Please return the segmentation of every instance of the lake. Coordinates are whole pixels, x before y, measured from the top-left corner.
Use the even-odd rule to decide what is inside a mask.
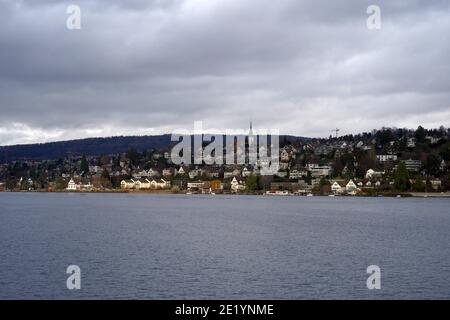
[[[390,299],[423,298],[450,299],[450,199],[327,197],[218,196],[187,195],[31,193],[0,193],[0,299],[94,299]],[[81,269],[81,290],[68,290],[66,285],[68,265],[78,265]],[[381,290],[367,290],[368,265],[378,265],[381,270]]]

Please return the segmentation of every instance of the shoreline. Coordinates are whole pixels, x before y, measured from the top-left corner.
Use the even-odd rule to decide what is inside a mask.
[[[400,198],[450,198],[450,192],[442,193],[434,192],[436,193],[428,192],[417,192],[395,193],[383,194],[383,193],[372,195],[363,194],[359,195],[339,195],[327,194],[323,195],[319,194],[306,195],[290,194],[277,194],[255,193],[200,193],[178,192],[173,192],[169,190],[149,191],[102,190],[94,191],[70,191],[62,190],[58,191],[36,190],[7,190],[0,192],[1,193],[53,193],[76,194],[130,194],[153,195],[192,195],[215,196],[229,195],[236,196],[253,196],[276,197],[337,197],[379,198]]]

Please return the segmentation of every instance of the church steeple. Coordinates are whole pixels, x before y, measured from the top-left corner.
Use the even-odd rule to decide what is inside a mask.
[[[249,134],[252,135],[253,135],[252,124],[252,119],[250,122],[250,127]]]

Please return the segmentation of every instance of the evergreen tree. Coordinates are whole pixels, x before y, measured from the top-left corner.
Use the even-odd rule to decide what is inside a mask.
[[[409,190],[411,185],[410,180],[409,174],[406,167],[405,162],[401,161],[398,165],[394,178],[394,185],[396,189],[403,192]]]
[[[82,174],[86,174],[89,173],[89,165],[88,163],[85,155],[83,155],[81,161],[80,169],[82,173]]]
[[[250,174],[246,179],[246,189],[249,191],[253,191],[257,190],[258,186],[258,180],[256,176],[252,174]]]
[[[424,192],[426,187],[425,183],[423,181],[421,176],[419,175],[417,176],[416,176],[414,184],[412,186],[412,190],[416,192]]]
[[[427,173],[427,174],[432,175],[436,175],[439,173],[440,169],[440,162],[436,155],[432,154],[429,154],[427,157],[426,161],[424,166]]]
[[[425,141],[425,138],[427,133],[425,129],[421,126],[419,126],[415,132],[415,134],[414,135],[418,143],[419,141],[420,143]]]

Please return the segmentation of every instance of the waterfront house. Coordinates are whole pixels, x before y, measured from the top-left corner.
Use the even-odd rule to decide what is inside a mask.
[[[347,184],[346,187],[346,191],[348,194],[355,195],[358,190],[359,190],[357,186],[353,181],[354,180],[350,180]]]
[[[332,190],[333,194],[338,194],[342,193],[343,190],[342,189],[341,185],[337,182],[336,181],[332,184],[331,188],[331,192]]]
[[[73,179],[71,178],[66,189],[70,191],[74,191],[77,190],[77,185]]]
[[[152,180],[150,183],[150,188],[153,189],[167,189],[171,187],[171,185],[170,181],[167,181],[163,179],[159,179],[157,180]]]
[[[245,190],[245,182],[241,179],[237,177],[233,177],[233,178],[230,184],[231,185],[231,189],[233,192],[237,192]]]
[[[187,185],[187,189],[190,191],[198,191],[202,189],[204,184],[204,181],[203,181],[197,180],[199,181],[188,182]]]
[[[151,185],[151,184],[150,180],[146,179],[140,179],[135,182],[135,188],[139,190],[148,189],[150,189]]]
[[[131,179],[126,179],[128,180],[122,180],[121,183],[121,188],[124,189],[134,189],[135,187],[135,180]]]

